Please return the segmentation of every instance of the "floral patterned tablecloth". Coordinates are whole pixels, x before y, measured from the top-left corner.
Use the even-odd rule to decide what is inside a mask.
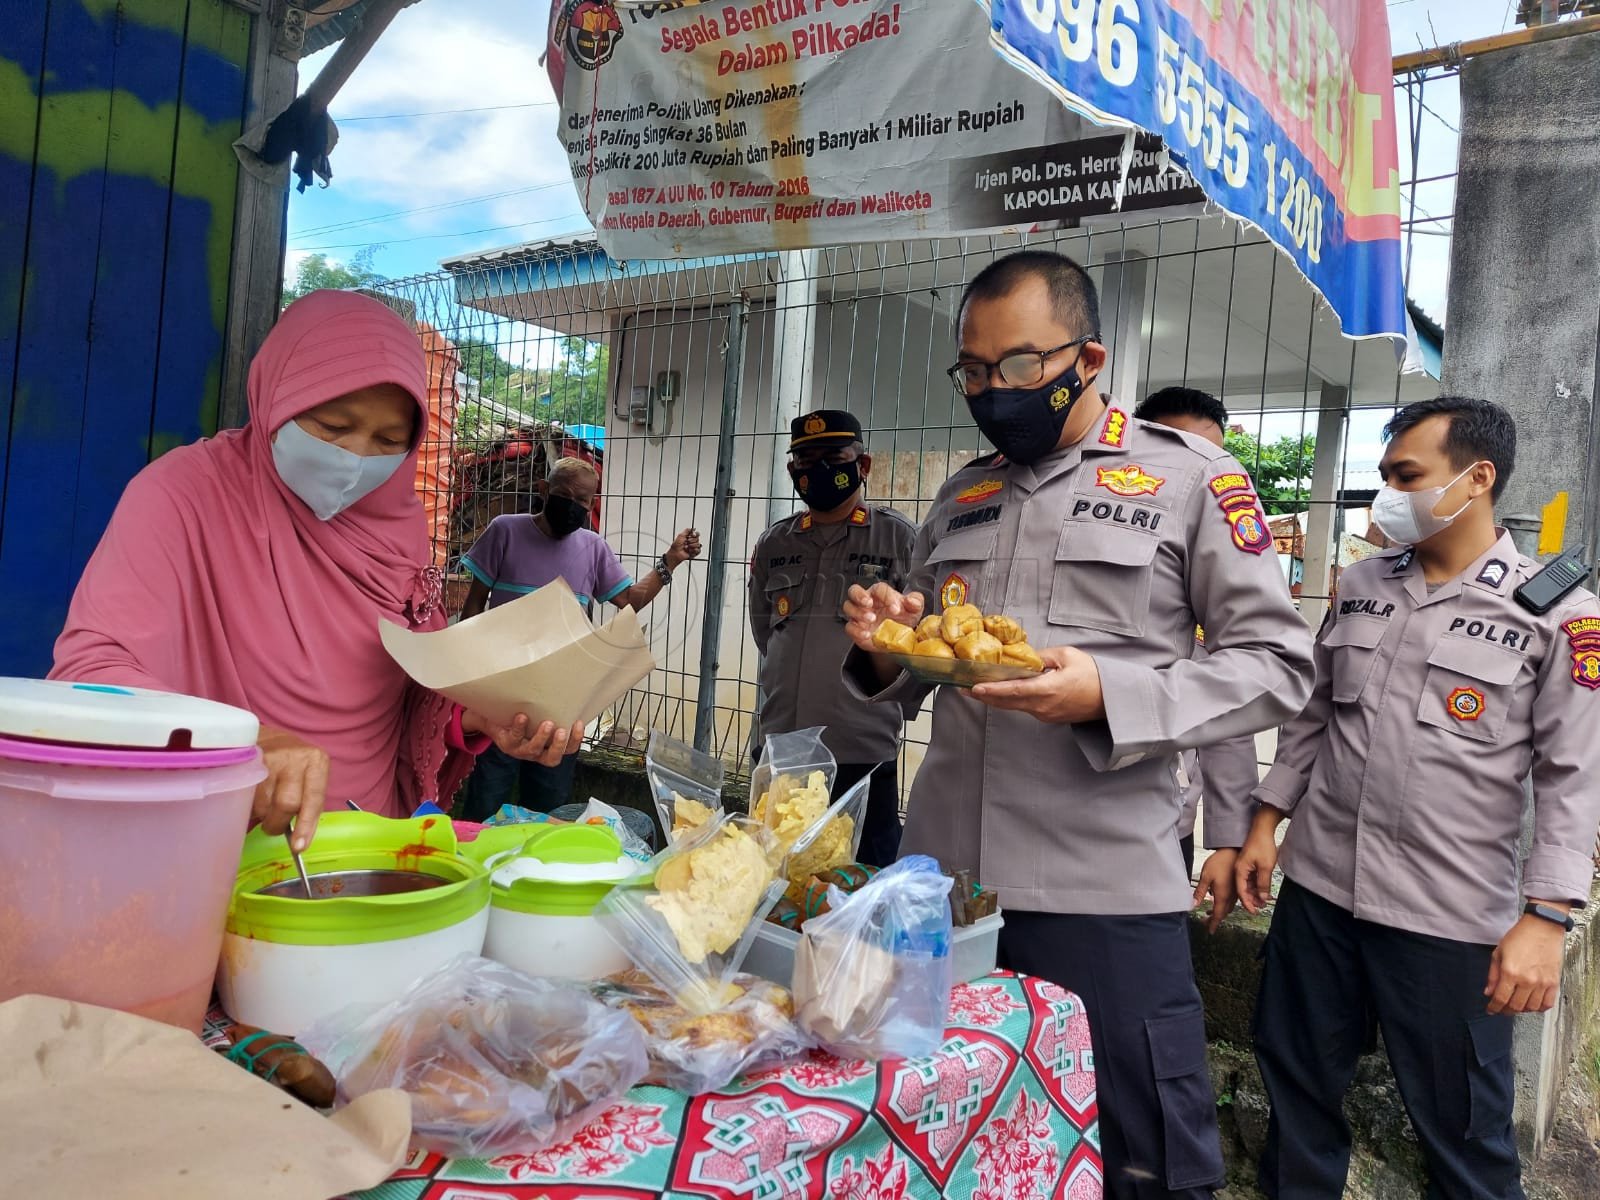
[[[842,1060],[821,1052],[741,1080],[723,1091],[694,1098],[656,1087],[640,1087],[566,1143],[535,1153],[468,1161],[418,1153],[386,1183],[351,1200],[890,1200],[943,1196],[990,1200],[1095,1200],[1103,1195],[1094,1074],[1087,1016],[1078,998],[1043,980],[1001,972],[953,991],[947,1041],[933,1057],[876,1064]]]

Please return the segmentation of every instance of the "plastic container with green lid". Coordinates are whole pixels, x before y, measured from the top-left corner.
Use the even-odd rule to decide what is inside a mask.
[[[484,954],[530,975],[581,980],[601,979],[629,966],[627,955],[606,931],[603,920],[594,913],[600,901],[616,884],[632,877],[645,866],[626,855],[618,835],[602,824],[503,826],[484,831],[464,852],[482,861],[491,873],[491,910]]]
[[[262,892],[297,875],[283,838],[254,832],[246,839],[229,911],[218,984],[224,1009],[237,1020],[292,1036],[350,1003],[386,1003],[423,975],[461,953],[480,953],[487,928],[490,884],[483,866],[459,854],[452,823],[444,816],[394,820],[366,812],[325,812],[302,859],[314,885],[337,874],[357,882],[362,872],[397,872],[431,877],[433,887],[381,895],[335,894],[312,901],[296,895]]]

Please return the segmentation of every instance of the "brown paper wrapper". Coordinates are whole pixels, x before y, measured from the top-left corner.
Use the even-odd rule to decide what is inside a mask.
[[[0,1193],[18,1196],[101,1197],[129,1200],[321,1200],[381,1184],[406,1159],[411,1105],[404,1092],[374,1092],[327,1119],[216,1054],[185,1030],[119,1012],[40,996],[22,996],[0,1005]]]

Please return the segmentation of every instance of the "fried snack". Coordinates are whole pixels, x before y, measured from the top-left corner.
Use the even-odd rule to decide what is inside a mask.
[[[1026,634],[1019,622],[1009,617],[997,615],[985,617],[983,622],[984,630],[1005,645],[1017,644],[1026,642]]]
[[[703,963],[710,954],[726,952],[738,942],[775,875],[763,846],[737,825],[729,824],[704,845],[665,860],[656,871],[656,894],[645,899],[645,903],[660,913],[674,934],[683,957],[691,964]]]
[[[1044,663],[1040,655],[1025,642],[1002,646],[1000,662],[1004,664],[1028,668],[1037,671],[1043,671]]]
[[[941,616],[941,635],[944,641],[955,646],[960,640],[974,633],[983,632],[983,615],[976,606],[963,604],[947,608]]]
[[[673,821],[672,834],[677,835],[703,826],[716,815],[716,810],[701,802],[673,792]]]
[[[606,1092],[590,1095],[564,1072],[583,1052],[578,1029],[565,1027],[538,1009],[504,1001],[416,1015],[404,1025],[383,1032],[372,1052],[341,1075],[340,1089],[347,1096],[358,1096],[381,1087],[399,1087],[411,1096],[414,1129],[424,1131],[429,1127],[466,1128],[491,1125],[504,1119],[507,1079],[545,1091],[551,1118],[558,1121],[577,1113]]]
[[[951,646],[938,636],[932,638],[918,641],[913,652],[916,656],[951,659],[955,658],[955,653]]]
[[[942,616],[931,615],[923,618],[918,624],[915,631],[918,642],[930,640],[942,640]]]
[[[852,817],[842,814],[829,822],[810,845],[792,856],[785,872],[790,880],[786,895],[797,902],[804,893],[806,882],[813,876],[850,863],[853,857],[852,844],[854,839],[855,823]]]
[[[915,645],[916,635],[912,629],[898,622],[885,619],[873,633],[873,643],[880,650],[895,653],[911,653]]]
[[[757,802],[754,817],[772,830],[777,840],[779,854],[786,854],[798,839],[822,817],[830,803],[826,774],[814,770],[803,784],[794,776],[778,774]]]
[[[955,644],[955,655],[959,660],[999,664],[1004,647],[994,636],[980,630],[965,636]]]
[[[780,855],[787,855],[799,839],[821,820],[831,803],[825,774],[814,771],[802,787],[792,776],[778,776],[758,801],[755,816],[774,832]],[[856,822],[850,815],[841,814],[829,821],[810,844],[792,856],[785,870],[790,883],[785,895],[797,903],[803,894],[806,881],[813,875],[851,862]]]

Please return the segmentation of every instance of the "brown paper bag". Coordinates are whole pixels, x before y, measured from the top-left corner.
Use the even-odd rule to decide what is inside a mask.
[[[123,1013],[48,997],[23,996],[0,1005],[0,1194],[132,1200],[323,1200],[381,1184],[405,1160],[410,1132],[409,1097],[395,1090],[372,1093],[327,1119],[206,1048],[187,1031]]]
[[[823,939],[812,938],[803,932],[796,951],[793,979],[793,996],[798,1021],[807,1032],[827,1043],[840,1043],[862,1036],[882,1025],[892,991],[896,965],[894,957],[883,949],[849,936],[837,935]]]
[[[549,720],[562,729],[580,720],[590,724],[656,667],[635,611],[626,609],[600,628],[593,627],[569,586],[560,578],[535,592],[444,629],[419,634],[382,619],[379,624],[380,638],[391,657],[418,683],[491,720],[507,723],[523,712],[536,724]]]

